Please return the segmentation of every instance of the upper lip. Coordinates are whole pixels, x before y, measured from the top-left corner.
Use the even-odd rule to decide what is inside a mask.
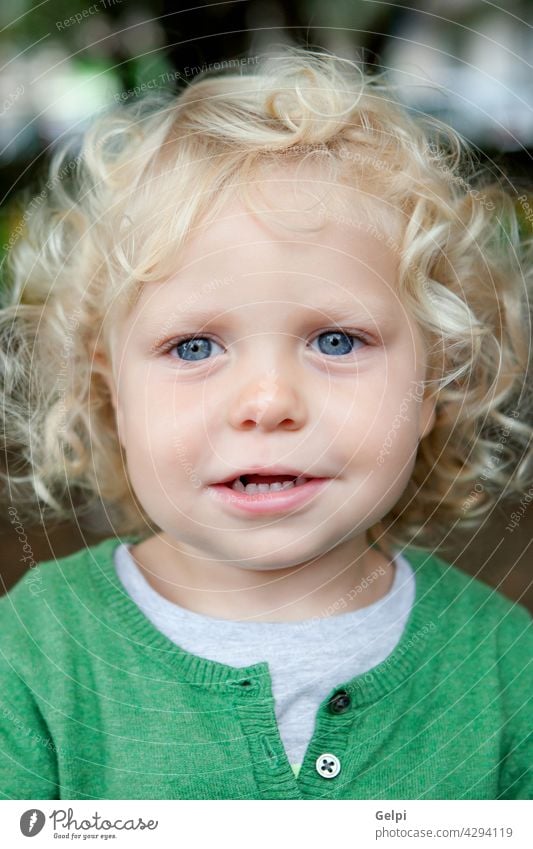
[[[257,474],[266,476],[271,475],[284,475],[295,478],[300,477],[308,479],[312,479],[318,476],[312,474],[302,473],[299,471],[291,468],[279,466],[273,466],[271,467],[249,467],[246,469],[234,471],[221,480],[216,482],[221,484],[234,481],[236,479],[244,475],[248,475]]]

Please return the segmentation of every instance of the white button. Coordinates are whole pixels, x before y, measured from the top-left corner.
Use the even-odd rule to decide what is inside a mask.
[[[319,756],[316,761],[316,771],[324,778],[333,778],[339,774],[341,767],[339,759],[334,754],[326,753]]]

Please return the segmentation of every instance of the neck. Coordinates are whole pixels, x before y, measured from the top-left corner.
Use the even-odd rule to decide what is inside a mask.
[[[162,533],[131,547],[130,551],[143,576],[156,592],[171,602],[199,614],[235,621],[294,621],[338,615],[368,606],[386,595],[392,586],[395,568],[391,558],[364,543],[353,540],[313,559],[281,569],[261,570],[245,569],[227,562],[217,562],[189,554],[186,549],[177,548],[178,543]]]

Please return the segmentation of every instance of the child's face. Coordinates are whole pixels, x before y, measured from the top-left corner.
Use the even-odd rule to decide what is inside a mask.
[[[251,214],[235,198],[224,209],[224,217],[192,234],[175,277],[163,283],[146,285],[134,309],[113,337],[113,390],[120,438],[125,450],[129,479],[137,497],[156,525],[193,557],[226,562],[251,570],[279,569],[304,562],[349,541],[360,549],[366,532],[394,506],[405,489],[414,467],[418,442],[434,425],[434,401],[422,401],[421,381],[426,377],[424,344],[414,321],[406,314],[396,294],[396,254],[361,221],[359,227],[347,226],[331,215],[320,233],[295,233]],[[234,503],[215,499],[210,485],[253,467],[283,465],[309,476],[330,479],[307,503],[272,514],[247,514]],[[197,344],[176,345],[165,354],[162,343],[196,336]],[[281,183],[276,196],[290,207],[288,191]],[[357,333],[370,335],[369,343],[357,339]],[[160,341],[161,351],[150,351]]]

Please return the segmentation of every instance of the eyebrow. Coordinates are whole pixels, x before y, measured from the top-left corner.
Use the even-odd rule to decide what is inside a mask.
[[[392,301],[387,304],[382,301],[359,305],[356,301],[347,302],[329,301],[330,302],[302,304],[297,302],[282,302],[286,314],[290,311],[291,306],[298,308],[304,306],[310,320],[313,318],[312,313],[325,316],[334,321],[385,321],[393,319],[398,306]],[[182,320],[203,326],[212,321],[221,320],[232,321],[234,312],[240,309],[241,305],[229,310],[227,304],[220,304],[207,307],[198,306],[189,308],[179,309],[167,316],[169,324],[173,324]],[[154,323],[154,329],[159,329],[159,322],[156,316]]]

